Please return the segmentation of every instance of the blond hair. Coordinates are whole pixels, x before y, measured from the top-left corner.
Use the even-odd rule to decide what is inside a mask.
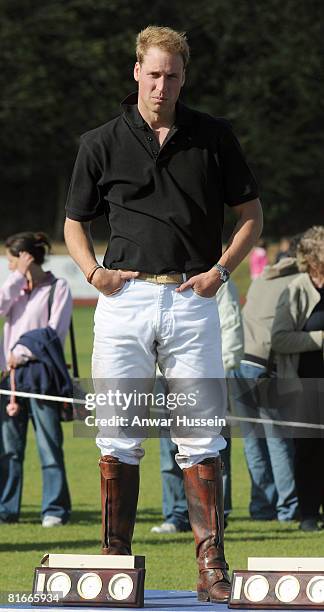
[[[313,226],[304,233],[297,247],[297,261],[298,267],[301,272],[308,272],[311,268],[318,269],[324,266],[324,226]]]
[[[156,47],[173,54],[179,53],[182,57],[185,69],[189,61],[190,52],[185,33],[183,32],[178,32],[168,27],[154,26],[148,26],[137,35],[136,44],[136,51],[137,61],[141,64],[143,63],[144,57],[150,47]]]

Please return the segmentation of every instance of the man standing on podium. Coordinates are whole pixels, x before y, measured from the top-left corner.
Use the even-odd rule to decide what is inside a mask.
[[[178,100],[189,59],[189,49],[185,35],[166,27],[149,26],[138,34],[134,75],[139,91],[123,100],[120,116],[83,135],[73,173],[66,208],[65,238],[69,251],[89,282],[100,292],[94,320],[93,379],[147,379],[153,387],[157,362],[166,379],[207,380],[224,378],[220,329],[215,294],[257,241],[262,229],[262,212],[255,180],[245,160],[240,146],[227,121],[190,109]],[[219,426],[211,436],[175,438],[178,447],[177,462],[183,470],[190,520],[195,540],[199,575],[197,589],[199,601],[223,602],[229,598],[230,584],[224,552],[223,505],[220,452],[226,445]],[[100,464],[102,484],[103,554],[131,554],[131,544],[136,514],[139,483],[139,463],[144,454],[141,437],[96,438],[102,454]],[[90,231],[91,220],[104,214],[110,227],[110,242],[102,266],[96,262]],[[232,208],[238,219],[226,250],[222,255],[222,228],[225,203]],[[224,416],[226,405],[226,398],[221,385],[218,400]]]

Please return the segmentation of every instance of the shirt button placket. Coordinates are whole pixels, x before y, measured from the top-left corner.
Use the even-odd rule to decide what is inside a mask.
[[[154,145],[154,140],[153,136],[149,135],[146,136],[147,140],[150,146],[151,152],[155,160],[156,160],[159,154],[159,152],[154,148],[156,145],[155,143]]]

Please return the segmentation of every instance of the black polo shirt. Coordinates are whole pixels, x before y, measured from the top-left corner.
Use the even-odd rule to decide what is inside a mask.
[[[88,221],[104,214],[110,226],[110,242],[103,262],[107,268],[134,270],[158,274],[170,272],[207,271],[221,257],[224,203],[232,207],[258,197],[256,183],[228,122],[190,109],[178,102],[176,109],[176,121],[165,142],[160,146],[153,132],[138,111],[136,94],[132,94],[124,101],[122,115],[83,135],[74,168],[67,201],[66,212],[68,218],[79,221]]]

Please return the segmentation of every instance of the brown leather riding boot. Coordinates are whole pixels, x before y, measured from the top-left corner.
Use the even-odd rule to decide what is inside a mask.
[[[223,500],[223,488],[221,462],[220,457],[206,460],[189,468],[183,469],[185,490],[188,504],[189,517],[194,536],[196,548],[196,555],[199,571],[199,577],[197,587],[198,600],[202,601],[221,602],[227,601],[230,594],[230,580],[227,572],[228,568],[224,554],[224,523]]]
[[[131,543],[133,534],[136,515],[139,487],[139,466],[126,464],[121,462],[113,456],[106,455],[101,457],[99,463],[101,474],[101,494],[102,516],[102,554],[117,555],[131,555]]]

